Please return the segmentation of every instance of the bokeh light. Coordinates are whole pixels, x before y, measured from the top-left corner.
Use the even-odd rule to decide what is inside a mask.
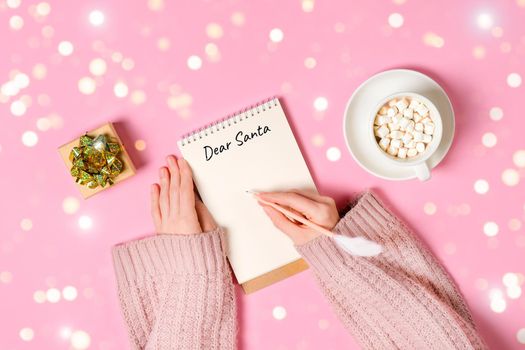
[[[80,229],[84,230],[88,230],[92,227],[93,223],[92,219],[90,216],[86,215],[83,215],[79,217],[78,221],[78,225]]]
[[[129,91],[129,89],[125,82],[123,81],[118,81],[114,86],[113,90],[116,97],[121,98],[123,98],[127,96]]]
[[[400,28],[404,23],[404,17],[399,13],[393,13],[389,15],[388,20],[388,24],[393,28]]]
[[[307,13],[313,12],[315,4],[315,1],[313,0],[302,0],[301,3],[302,10]]]
[[[46,292],[41,290],[38,290],[33,293],[33,299],[36,303],[41,304],[46,302],[47,298]]]
[[[333,162],[338,161],[341,157],[341,152],[339,148],[335,147],[329,147],[326,152],[326,156],[328,160]]]
[[[507,77],[507,84],[512,88],[517,88],[521,86],[522,82],[522,80],[521,75],[520,75],[517,73],[510,73]]]
[[[82,350],[87,349],[89,348],[91,343],[91,339],[90,335],[86,332],[82,330],[77,330],[73,331],[70,337],[70,343],[72,348],[76,350]]]
[[[11,282],[13,277],[11,272],[7,271],[1,271],[0,274],[0,282],[4,284],[7,284]]]
[[[22,135],[22,142],[25,146],[30,147],[34,147],[38,142],[38,135],[33,131],[25,131]]]
[[[245,17],[245,16],[242,12],[236,11],[231,16],[231,21],[235,26],[240,27],[244,25],[246,20]]]
[[[502,182],[506,185],[512,187],[517,186],[520,180],[520,176],[518,171],[514,169],[505,169],[502,173],[501,178]]]
[[[284,35],[283,31],[279,28],[275,28],[270,31],[269,36],[270,40],[275,43],[278,43],[284,40]]]
[[[19,331],[19,335],[22,340],[28,342],[34,339],[34,332],[32,328],[26,327],[24,328],[23,328]]]
[[[328,101],[326,97],[324,97],[320,96],[322,97],[317,97],[314,101],[313,105],[314,105],[315,110],[320,111],[325,111],[328,107]]]
[[[76,299],[78,294],[77,289],[73,286],[67,286],[63,288],[62,292],[62,296],[65,300],[70,301],[72,301]]]
[[[525,168],[525,149],[520,150],[516,151],[515,151],[512,158],[514,163],[516,167],[523,168]]]
[[[47,301],[51,303],[55,303],[59,302],[61,298],[61,294],[59,290],[56,288],[49,288],[46,293],[46,297]]]
[[[21,220],[20,225],[21,229],[25,231],[28,231],[32,229],[33,225],[33,224],[31,220],[27,218],[25,218]]]
[[[273,308],[272,313],[273,317],[277,320],[282,320],[287,317],[287,312],[285,308],[282,306],[277,306]]]
[[[479,14],[478,15],[476,19],[478,27],[484,30],[488,30],[492,28],[494,21],[493,16],[489,13],[484,12]]]
[[[476,180],[474,184],[474,189],[476,193],[481,194],[486,194],[489,190],[490,187],[488,182],[487,181],[483,179],[478,179],[480,180]]]
[[[306,68],[311,69],[315,68],[315,67],[317,63],[314,57],[308,57],[304,60],[304,64]]]
[[[9,21],[9,25],[11,29],[17,31],[22,29],[24,25],[24,21],[22,17],[17,15],[13,15],[15,16],[10,17]]]
[[[493,107],[492,109],[491,107],[489,114],[491,119],[495,121],[498,121],[502,119],[503,117],[503,110],[499,107]]]
[[[483,134],[482,139],[482,143],[485,147],[490,148],[494,147],[497,143],[497,137],[494,133],[490,132],[486,132],[488,133]]]
[[[78,82],[78,88],[81,93],[86,95],[90,95],[94,93],[96,89],[96,83],[94,79],[90,77],[82,77]]]
[[[195,55],[193,55],[189,57],[187,61],[187,65],[190,70],[199,70],[202,66],[202,60],[199,56]]]
[[[68,41],[61,41],[58,46],[58,52],[63,56],[71,56],[74,51],[74,47],[72,43]]]
[[[492,221],[488,221],[490,222],[486,222],[483,227],[483,231],[487,237],[492,237],[496,236],[499,232],[499,228],[498,224]]]
[[[437,210],[437,206],[432,202],[426,202],[424,205],[423,209],[424,213],[428,215],[432,215],[436,214]]]
[[[101,76],[105,74],[107,70],[107,65],[104,59],[100,58],[96,58],[91,61],[89,65],[89,69],[90,73],[96,76]]]
[[[90,12],[89,17],[89,22],[94,26],[101,26],[105,21],[105,16],[103,12],[99,10],[94,10]]]
[[[222,28],[219,24],[215,23],[209,23],[206,27],[206,33],[208,37],[214,39],[218,39],[222,37],[224,33]]]

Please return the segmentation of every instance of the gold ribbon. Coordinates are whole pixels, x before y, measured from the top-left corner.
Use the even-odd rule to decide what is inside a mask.
[[[95,137],[91,137],[86,134],[80,137],[79,146],[72,149],[69,156],[72,166],[70,172],[72,176],[76,178],[75,181],[92,189],[98,186],[104,187],[106,184],[113,185],[115,178],[123,171],[123,162],[117,156],[121,150],[121,146],[116,142],[109,142],[106,136],[102,134]]]

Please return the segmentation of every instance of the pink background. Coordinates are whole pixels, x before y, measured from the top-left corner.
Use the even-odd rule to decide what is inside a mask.
[[[0,0],[0,85],[15,79],[21,90],[8,83],[0,95],[0,310],[0,349],[125,349],[128,342],[118,303],[109,251],[112,244],[153,233],[149,210],[149,184],[157,180],[157,170],[168,153],[178,154],[176,139],[189,130],[273,95],[280,96],[320,191],[336,198],[340,207],[357,192],[371,186],[424,239],[458,282],[488,343],[495,349],[521,349],[518,334],[525,332],[525,298],[519,295],[525,271],[525,216],[524,165],[517,152],[524,148],[523,84],[512,88],[506,81],[511,72],[525,78],[525,1],[316,1],[313,10],[300,1],[176,1],[144,0],[82,1],[48,0],[49,7],[33,1]],[[449,94],[456,112],[456,137],[448,156],[433,172],[433,180],[423,183],[416,181],[392,182],[375,178],[360,168],[347,151],[342,134],[342,117],[346,101],[357,86],[373,74],[389,68],[413,68],[436,78]],[[326,349],[359,348],[330,311],[310,272],[305,272],[250,296],[239,296],[240,342],[242,349]],[[107,121],[114,121],[138,169],[136,176],[87,200],[82,199],[57,152],[58,146]],[[77,82],[84,77],[95,78],[96,88],[89,96],[80,92]],[[96,78],[88,68],[91,60],[102,57],[108,70]],[[91,25],[88,14],[95,9],[104,12],[105,22],[100,26]],[[52,303],[54,288],[60,290],[72,285],[79,295],[69,294]],[[30,148],[21,141],[26,130],[35,132],[39,141]],[[75,50],[67,57],[57,50],[60,41],[71,41]],[[496,236],[488,237],[483,230],[485,222],[495,222],[500,229]],[[193,54],[203,59],[199,70],[189,70],[186,60]],[[400,13],[405,20],[398,29],[388,25],[391,13]],[[474,183],[483,178],[491,187],[486,194],[475,193]],[[129,91],[118,98],[112,89],[117,80],[125,83]],[[285,35],[281,42],[271,43],[269,32],[279,27]],[[313,101],[322,96],[329,102],[326,111],[315,111]],[[518,277],[510,298],[502,276]],[[491,132],[498,140],[492,148],[482,144],[483,134]],[[332,146],[341,150],[341,158],[330,162],[325,153]],[[276,306],[285,307],[286,317],[279,321],[271,315]],[[65,213],[62,201],[79,202],[78,210]],[[423,40],[429,31],[439,37],[432,47]],[[80,229],[79,218],[92,219],[92,227]],[[221,30],[206,33],[208,23],[217,23]],[[490,116],[493,107],[501,108],[504,117]],[[482,12],[489,21],[478,23]],[[16,14],[25,21],[17,27]],[[517,174],[515,181],[504,180]]]

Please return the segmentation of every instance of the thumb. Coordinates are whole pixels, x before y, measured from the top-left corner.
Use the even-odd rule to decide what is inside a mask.
[[[270,206],[261,204],[262,207],[266,214],[277,228],[289,236],[294,242],[298,235],[301,235],[302,229],[295,224],[290,221],[286,216],[277,210]]]
[[[200,224],[203,232],[211,231],[217,227],[217,225],[211,214],[207,208],[202,201],[198,198],[196,198],[195,201],[195,207]]]
[[[271,202],[290,208],[304,216],[310,219],[314,217],[319,208],[319,204],[317,202],[298,193],[292,192],[259,192],[256,197]]]

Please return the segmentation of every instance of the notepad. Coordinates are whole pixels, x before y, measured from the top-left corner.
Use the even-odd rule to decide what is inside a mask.
[[[244,191],[277,191],[295,188],[309,190],[317,194],[316,187],[278,99],[274,98],[243,110],[184,135],[178,142],[179,149],[192,168],[195,185],[203,201],[219,225],[224,229],[226,236],[226,253],[236,278],[247,294],[308,268],[295,249],[291,240],[274,226],[255,199]]]

